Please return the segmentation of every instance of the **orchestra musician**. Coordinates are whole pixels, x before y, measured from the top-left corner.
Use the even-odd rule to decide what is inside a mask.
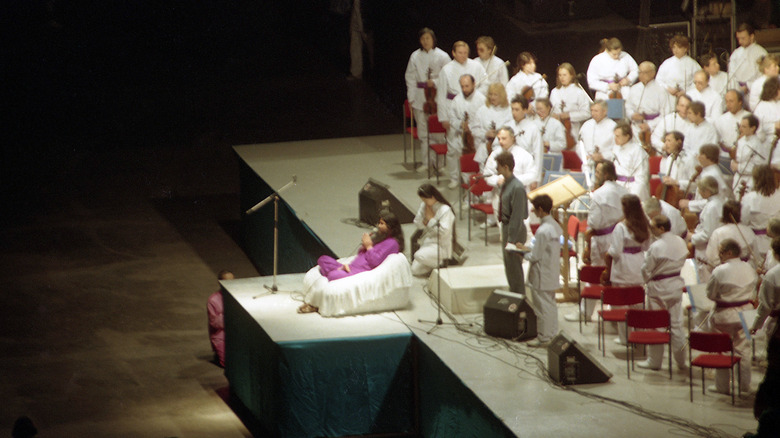
[[[688,37],[683,35],[676,35],[669,40],[669,46],[673,55],[665,60],[659,67],[656,78],[659,83],[667,92],[667,100],[668,110],[672,111],[676,99],[693,86],[693,76],[695,72],[701,70],[701,66],[693,59],[688,54],[690,43]]]
[[[739,135],[739,123],[749,112],[743,108],[743,97],[742,93],[736,90],[728,90],[724,98],[726,111],[715,119],[713,123],[721,140],[719,145],[721,149],[720,157],[725,157],[730,156],[731,150],[736,147]]]
[[[653,148],[660,152],[663,148],[665,133],[672,131],[676,131],[680,132],[687,138],[689,138],[689,131],[691,127],[691,123],[688,119],[688,113],[691,100],[686,94],[678,97],[674,112],[665,115],[652,132],[651,141]]]
[[[687,93],[692,100],[701,102],[705,105],[706,111],[705,118],[711,123],[724,112],[724,106],[723,97],[714,90],[710,85],[710,78],[708,73],[704,70],[700,70],[694,73],[693,84],[695,85],[689,89]]]
[[[659,215],[663,215],[670,224],[670,230],[673,234],[682,238],[687,234],[687,225],[679,210],[671,204],[653,197],[642,203],[645,213],[652,222]]]
[[[757,240],[755,235],[751,228],[741,223],[741,207],[739,202],[735,200],[729,200],[723,204],[721,219],[721,224],[713,231],[709,237],[705,254],[709,265],[714,267],[719,264],[718,252],[719,244],[726,239],[732,239],[736,241],[740,247],[740,252],[739,257],[744,261],[750,262],[754,269],[757,267],[758,260],[752,257],[751,254],[758,254]]]
[[[639,64],[639,81],[635,84],[631,86],[630,93],[626,101],[626,116],[631,120],[635,136],[638,137],[641,132],[652,132],[662,119],[667,111],[667,104],[664,88],[655,80],[656,66],[651,62],[645,61]]]
[[[426,100],[425,90],[433,88],[443,66],[451,61],[449,55],[442,50],[436,47],[436,39],[434,31],[429,28],[422,28],[419,33],[420,48],[411,53],[405,73],[405,80],[407,88],[407,98],[412,109],[420,145],[420,158],[424,169],[427,168],[427,161],[428,157],[427,120],[429,114],[424,111]]]
[[[551,103],[549,99],[545,98],[537,98],[534,103],[536,110],[536,116],[532,119],[537,125],[541,134],[545,152],[556,153],[560,152],[566,148],[566,138],[564,125],[558,120],[551,116]]]
[[[694,259],[697,271],[699,282],[706,282],[709,278],[713,268],[707,260],[706,253],[707,243],[713,231],[720,225],[723,208],[723,201],[718,195],[719,188],[717,180],[710,175],[706,176],[702,175],[698,183],[698,190],[697,195],[700,196],[704,203],[699,216],[699,221],[693,233],[688,235],[686,239],[690,242],[694,250]]]
[[[780,79],[773,77],[765,81],[761,95],[761,99],[757,105],[753,110],[753,113],[759,122],[758,136],[769,148],[773,144],[775,137],[778,121],[780,121]]]
[[[728,74],[720,70],[720,64],[717,55],[711,52],[703,54],[700,58],[700,62],[702,69],[708,73],[709,77],[709,86],[723,99],[727,90]]]
[[[712,177],[718,187],[719,188],[712,193],[720,199],[721,203],[734,198],[730,185],[727,184],[723,175],[719,167],[719,148],[713,144],[708,144],[700,147],[697,159],[702,169],[699,179],[703,179],[708,176]],[[700,195],[701,190],[699,190],[694,200],[690,200],[684,199],[679,201],[680,208],[687,208],[692,212],[700,212],[706,203],[706,198]],[[716,215],[720,215],[719,211]]]
[[[737,148],[731,163],[731,170],[735,172],[732,185],[732,190],[736,193],[740,190],[740,186],[744,184],[747,190],[752,189],[753,185],[752,173],[755,166],[767,162],[769,150],[766,143],[762,142],[756,134],[758,128],[759,120],[751,114],[744,117],[739,124],[740,136],[737,143]]]
[[[568,119],[571,123],[571,135],[574,139],[578,138],[582,123],[591,117],[590,111],[590,107],[592,100],[587,93],[578,82],[575,69],[570,63],[564,62],[559,65],[556,72],[556,87],[550,91],[550,100],[553,111],[552,116],[563,123]]]
[[[474,159],[480,166],[480,172],[484,169],[485,162],[490,154],[499,145],[494,143],[497,132],[497,128],[503,126],[511,120],[512,114],[504,86],[499,83],[494,83],[489,86],[485,105],[479,108],[476,115],[479,123],[479,128],[474,130],[475,134],[476,151]]]
[[[536,177],[533,183],[522,179],[524,185],[531,190],[535,189],[542,177],[542,163],[544,151],[544,147],[540,130],[536,124],[528,115],[529,102],[522,95],[518,95],[511,99],[510,105],[512,117],[506,125],[513,130],[515,137],[515,142],[532,156],[534,161],[536,172]],[[515,166],[520,166],[516,158]]]
[[[595,170],[595,162],[603,160],[612,160],[613,157],[611,149],[614,138],[614,130],[617,123],[611,119],[607,118],[607,103],[602,100],[597,100],[591,104],[590,109],[592,118],[584,123],[580,131],[579,140],[576,147],[576,151],[583,164],[588,170],[583,169],[587,177],[591,178]],[[588,186],[594,186],[589,180]]]
[[[535,56],[528,52],[521,52],[517,57],[517,65],[515,74],[509,81],[506,86],[508,96],[511,101],[517,95],[523,95],[530,103],[536,98],[549,97],[549,87],[547,82],[543,76],[536,72],[537,65],[536,64],[537,60]]]
[[[465,73],[460,79],[461,93],[456,96],[450,104],[448,117],[449,125],[447,132],[447,164],[450,181],[448,188],[453,189],[458,187],[460,179],[460,168],[459,163],[461,152],[469,145],[464,145],[464,134],[472,132],[479,129],[479,121],[476,115],[480,107],[484,105],[485,97],[481,92],[475,89],[475,77]],[[472,148],[476,146],[476,139],[472,136],[472,140],[475,144],[470,145]]]
[[[759,103],[763,86],[767,79],[773,77],[777,77],[780,72],[780,56],[773,54],[768,54],[759,59],[759,68],[762,74],[749,85],[749,108],[755,111],[757,103]]]
[[[436,82],[437,92],[436,98],[438,119],[449,133],[450,124],[448,120],[449,114],[449,108],[453,99],[461,92],[460,78],[464,75],[468,74],[472,76],[479,85],[478,88],[483,95],[487,90],[487,83],[483,79],[486,74],[485,69],[478,62],[469,58],[469,45],[463,41],[458,41],[453,44],[452,54],[454,58],[442,67]]]
[[[612,150],[614,155],[614,161],[618,183],[624,186],[628,192],[637,196],[643,201],[649,199],[649,157],[645,151],[633,137],[631,126],[626,122],[621,121],[616,126],[614,130],[614,146]]]
[[[605,100],[610,98],[610,94],[619,92],[623,96],[628,96],[630,91],[629,87],[638,79],[638,66],[633,57],[623,50],[622,42],[618,38],[601,39],[601,50],[590,62],[587,72],[587,80],[589,88],[594,92],[596,100]]]
[[[770,244],[770,238],[767,231],[771,218],[780,218],[780,191],[775,180],[772,168],[766,164],[761,164],[754,167],[752,171],[753,190],[745,194],[741,201],[741,222],[752,229],[757,238],[758,254],[763,255],[768,252]]]
[[[706,112],[706,106],[701,102],[695,101],[690,104],[688,112],[688,119],[691,124],[686,135],[687,142],[683,146],[690,151],[696,151],[701,146],[705,144],[719,144],[720,140],[716,130],[712,124],[705,118]]]
[[[495,55],[496,47],[495,43],[492,37],[488,36],[480,36],[476,41],[476,46],[478,57],[473,59],[479,62],[485,70],[487,75],[486,82],[490,85],[497,83],[506,86],[508,79],[508,74],[507,69],[503,60]]]
[[[695,157],[683,147],[685,138],[683,134],[677,131],[672,131],[666,134],[662,158],[660,164],[661,179],[663,184],[675,187],[679,193],[686,192],[691,178],[695,172]],[[663,213],[672,220],[674,218],[668,214]]]
[[[758,60],[762,57],[767,55],[767,51],[762,46],[755,42],[755,32],[752,26],[746,23],[742,23],[738,28],[735,34],[739,47],[733,51],[730,57],[727,70],[729,78],[728,89],[738,89],[744,94],[748,93],[749,84],[759,77],[761,73],[758,67]]]

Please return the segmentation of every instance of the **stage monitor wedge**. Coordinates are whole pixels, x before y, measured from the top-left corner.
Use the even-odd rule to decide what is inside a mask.
[[[383,210],[388,210],[395,214],[401,224],[412,223],[415,217],[414,213],[395,196],[390,191],[389,186],[370,177],[359,193],[359,218],[361,222],[371,225],[376,225],[379,220],[379,213]]]
[[[568,335],[561,331],[551,342],[548,348],[548,367],[551,379],[563,385],[569,385],[599,383],[605,383],[614,375],[598,362],[573,339]]]
[[[484,329],[486,334],[493,336],[515,340],[523,340],[537,337],[537,320],[536,313],[524,295],[502,290],[494,290],[485,303],[483,308],[484,320]]]

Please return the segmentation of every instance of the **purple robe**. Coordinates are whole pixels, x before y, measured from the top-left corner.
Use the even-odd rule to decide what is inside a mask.
[[[321,274],[331,281],[357,274],[361,272],[372,270],[382,263],[389,254],[399,253],[399,244],[394,238],[390,237],[374,245],[371,250],[366,250],[362,245],[357,255],[349,265],[350,273],[340,268],[342,264],[332,257],[324,255],[318,259],[318,264]]]

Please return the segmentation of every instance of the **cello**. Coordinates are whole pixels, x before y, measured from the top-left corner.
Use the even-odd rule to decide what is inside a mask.
[[[561,119],[562,125],[563,123],[565,129],[566,143],[566,148],[569,150],[573,149],[576,143],[576,141],[571,133],[572,127],[572,123],[569,116],[566,119]],[[565,102],[561,100],[561,104],[560,106],[561,112],[564,112]]]
[[[660,184],[656,190],[655,197],[668,203],[673,206],[677,206],[679,204],[680,196],[680,188],[671,184]],[[676,152],[671,156],[672,158],[668,167],[666,175],[670,174],[675,161],[677,159],[679,152]]]
[[[427,77],[427,81],[425,89],[424,87],[424,92],[426,100],[423,105],[423,109],[425,114],[430,115],[437,113],[437,106],[436,99],[437,89],[431,78],[432,72],[431,68],[428,68]]]

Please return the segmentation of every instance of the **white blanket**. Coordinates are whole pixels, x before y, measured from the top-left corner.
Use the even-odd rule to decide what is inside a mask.
[[[323,316],[341,316],[385,311],[405,308],[409,303],[409,292],[412,282],[412,277],[409,262],[402,253],[390,254],[377,268],[333,281],[328,281],[326,277],[322,276],[317,265],[307,272],[304,278],[304,286],[305,302],[319,309],[319,313]],[[348,264],[353,257],[338,260],[343,264]]]

